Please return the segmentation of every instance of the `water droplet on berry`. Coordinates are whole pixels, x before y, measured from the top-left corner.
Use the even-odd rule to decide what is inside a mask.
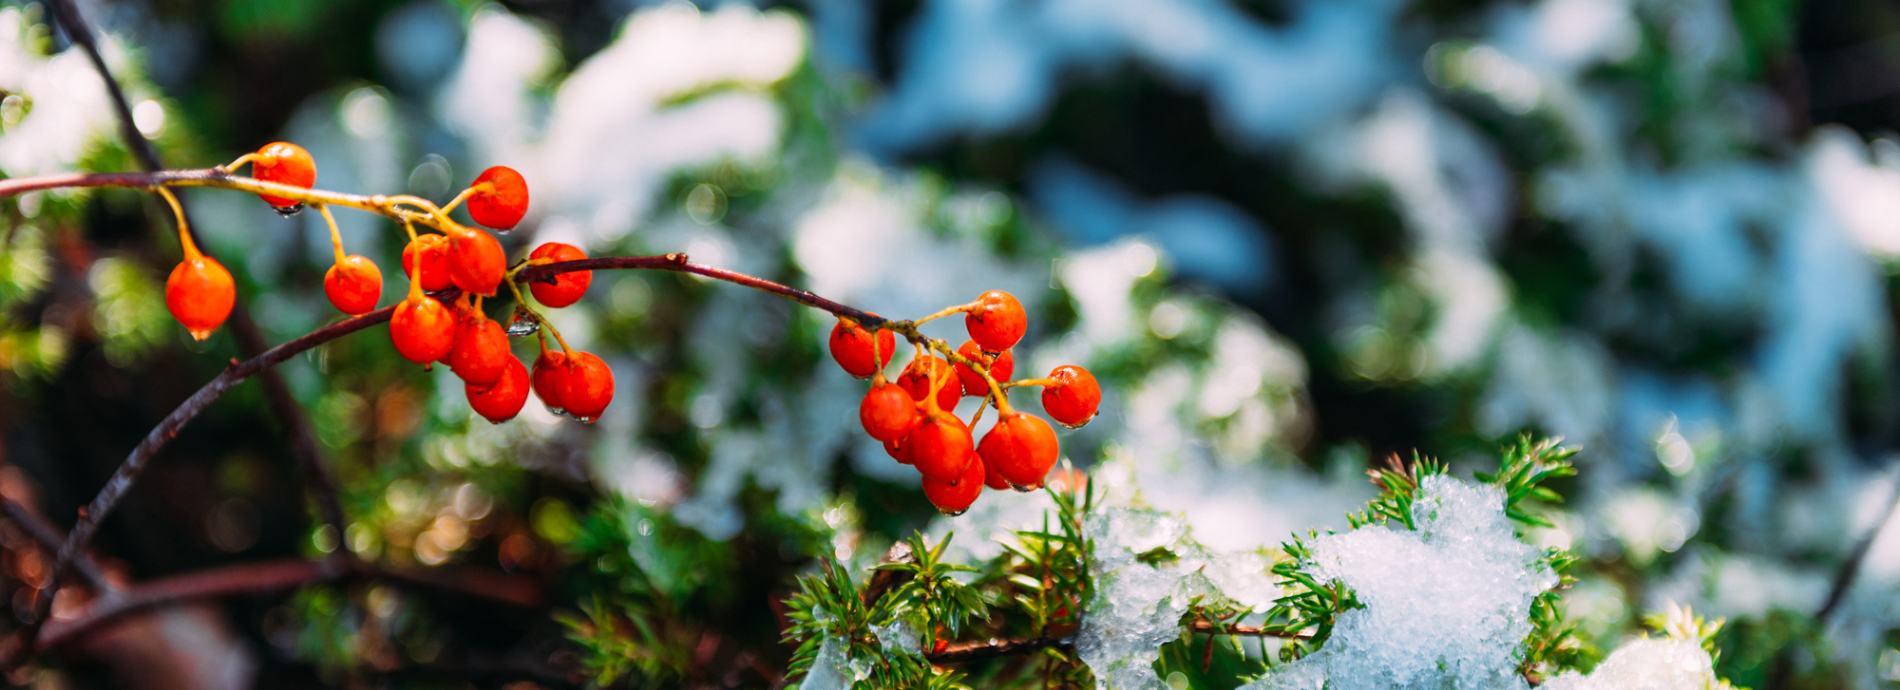
[[[958,517],[966,513],[969,510],[966,508],[962,510],[950,511],[939,511],[944,515],[948,517]]]
[[[289,206],[279,207],[275,206],[271,207],[281,216],[287,218],[295,216],[303,211],[306,206],[304,203],[299,202]]]
[[[1030,493],[1039,490],[1041,486],[1031,486],[1011,484],[1012,489],[1021,493]]]
[[[572,415],[568,414],[565,409],[551,406],[546,406],[546,409],[551,413],[558,417],[565,418],[572,418]]]
[[[598,420],[598,416],[589,417],[585,416],[573,416],[573,418],[583,423],[591,424]]]
[[[518,316],[505,327],[505,333],[512,337],[523,337],[535,334],[540,330],[540,322],[531,318],[522,318]]]

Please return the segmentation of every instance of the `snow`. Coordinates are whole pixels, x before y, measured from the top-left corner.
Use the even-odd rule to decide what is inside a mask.
[[[1519,540],[1510,521],[1504,516],[1502,491],[1488,485],[1470,485],[1444,475],[1424,478],[1412,511],[1418,531],[1376,526],[1320,537],[1312,543],[1310,570],[1321,581],[1339,580],[1355,591],[1364,608],[1340,614],[1331,638],[1317,652],[1268,674],[1250,687],[1265,690],[1323,687],[1334,690],[1404,687],[1435,688],[1492,688],[1525,686],[1516,672],[1524,638],[1532,631],[1527,617],[1533,597],[1557,584],[1557,576],[1540,561],[1540,550]]]
[[[1715,686],[1711,656],[1694,642],[1666,639],[1639,639],[1620,647],[1587,676],[1572,672],[1553,678],[1540,687],[1546,690],[1703,690]]]

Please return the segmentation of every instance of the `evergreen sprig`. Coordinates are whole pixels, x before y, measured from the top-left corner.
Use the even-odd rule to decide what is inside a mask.
[[[1476,473],[1478,479],[1498,486],[1505,494],[1505,514],[1512,519],[1525,525],[1549,528],[1555,527],[1547,518],[1524,510],[1522,504],[1529,499],[1535,499],[1548,503],[1561,503],[1563,499],[1556,491],[1542,485],[1546,480],[1576,475],[1576,469],[1568,461],[1579,449],[1562,447],[1560,438],[1537,439],[1529,434],[1523,434],[1515,445],[1507,448],[1500,470],[1496,474]]]

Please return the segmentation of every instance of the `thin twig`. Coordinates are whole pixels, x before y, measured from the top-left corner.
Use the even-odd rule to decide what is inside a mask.
[[[1045,637],[1033,638],[981,641],[948,645],[945,651],[926,655],[932,664],[960,663],[1027,654],[1049,648],[1072,651],[1073,646],[1070,640]]]
[[[1824,603],[1815,615],[1817,621],[1824,625],[1845,598],[1861,568],[1861,564],[1870,551],[1876,538],[1900,505],[1900,471],[1896,471],[1892,489],[1884,511],[1855,546],[1846,561],[1842,563],[1834,578],[1832,586]]]
[[[1290,631],[1263,626],[1223,625],[1205,620],[1196,620],[1188,628],[1193,632],[1214,635],[1245,636],[1250,637],[1270,637],[1288,639],[1309,639],[1314,635],[1308,630]]]
[[[19,502],[0,497],[0,508],[50,555],[54,555],[67,538],[57,527],[35,512]],[[96,592],[103,594],[114,589],[98,566],[91,558],[82,555],[74,561],[74,566]]]

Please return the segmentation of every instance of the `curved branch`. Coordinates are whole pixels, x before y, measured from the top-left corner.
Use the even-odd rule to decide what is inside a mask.
[[[946,647],[945,651],[925,655],[934,664],[962,663],[1002,657],[1027,654],[1049,648],[1072,651],[1073,646],[1070,640],[1045,637],[1020,639],[995,640],[954,644]]]

